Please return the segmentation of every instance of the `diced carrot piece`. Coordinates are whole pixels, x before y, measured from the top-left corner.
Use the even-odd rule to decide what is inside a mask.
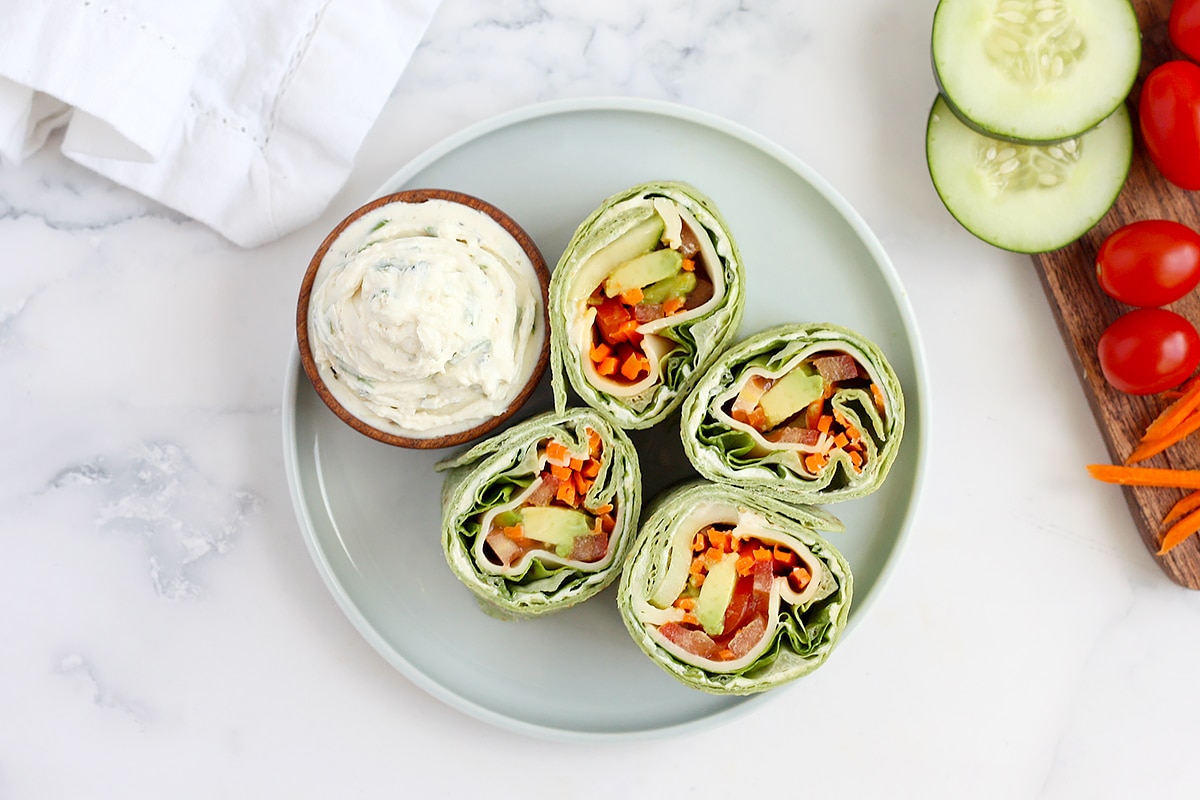
[[[849,453],[852,465],[857,471],[861,471],[864,460],[862,454],[858,451],[853,451]]]
[[[681,622],[684,624],[687,624],[695,626],[699,626],[699,621],[694,615],[689,613],[685,613],[682,618]]]
[[[862,438],[861,431],[851,424],[850,424],[845,427],[845,432],[848,437],[853,440],[857,440]]]
[[[845,448],[849,443],[849,438],[843,433],[839,433],[834,438],[834,446],[840,449]]]
[[[706,539],[703,533],[698,533],[694,535],[692,546],[692,551],[697,553],[702,552],[706,549],[707,545]]]
[[[812,473],[817,473],[825,466],[825,459],[823,455],[819,453],[812,453],[804,458],[803,462],[806,469]]]
[[[693,559],[689,567],[689,573],[696,575],[705,571],[703,556],[700,556]]]
[[[724,555],[723,551],[715,547],[711,547],[704,553],[704,560],[709,566],[714,565],[722,560]]]
[[[605,504],[593,509],[593,512],[598,515],[605,515],[610,513],[613,509],[612,504]]]
[[[522,526],[518,524],[514,526],[504,527],[501,530],[504,536],[515,542],[518,542],[525,539]]]
[[[624,362],[620,368],[621,374],[629,380],[634,380],[639,376],[644,369],[642,362],[645,361],[634,352]]]
[[[669,316],[679,312],[684,306],[686,302],[684,298],[676,297],[666,299],[662,304],[662,308],[665,315]]]
[[[593,484],[593,481],[589,480],[580,473],[576,472],[573,477],[573,481],[578,496],[581,497],[585,496]]]
[[[795,563],[796,557],[794,552],[790,550],[777,547],[773,548],[773,556],[776,561],[786,566],[789,566]]]
[[[580,470],[580,471],[585,477],[595,479],[599,474],[601,466],[600,462],[592,458],[585,462]]]
[[[612,533],[615,528],[615,519],[611,513],[605,513],[601,515],[602,528],[605,533]]]
[[[735,420],[744,424],[749,424],[749,418],[745,410],[740,408],[733,408],[729,415]]]
[[[584,461],[580,458],[574,457],[570,457],[569,464],[570,469],[574,471],[579,471],[583,466]]]
[[[753,556],[756,561],[770,561],[772,557],[771,551],[763,547],[759,547],[754,551]]]
[[[834,420],[830,415],[822,415],[818,421],[816,429],[823,433],[828,433]]]
[[[561,464],[565,463],[569,457],[569,451],[567,447],[558,441],[553,440],[549,440],[546,445],[546,456],[549,461]]]
[[[610,356],[601,361],[597,366],[597,372],[602,376],[611,376],[617,371],[618,363],[617,358]]]
[[[682,268],[684,271],[691,272],[695,270],[695,262],[693,259],[685,258],[682,262]]]
[[[635,287],[625,291],[620,294],[620,299],[623,304],[630,306],[634,306],[641,302],[644,298],[644,293],[640,287]]]
[[[788,576],[793,588],[797,591],[803,591],[807,586],[811,579],[811,574],[806,568],[800,567],[795,567]]]
[[[691,575],[689,579],[692,585],[698,588],[702,586],[705,580],[705,573],[696,573]]]
[[[620,325],[619,333],[623,335],[629,340],[633,340],[633,335],[637,333],[638,322],[634,319],[630,319]]]
[[[572,476],[572,472],[568,465],[550,464],[550,470],[551,474],[560,481],[570,481]]]
[[[676,600],[673,605],[685,611],[695,610],[696,602],[695,598],[681,597]]]
[[[764,411],[759,407],[755,407],[750,413],[747,422],[751,426],[760,431],[766,430],[768,426],[766,415]]]
[[[601,362],[611,354],[612,350],[611,346],[604,342],[600,342],[592,347],[589,353],[589,357],[592,362],[597,364]]]
[[[602,439],[598,432],[593,429],[589,428],[586,431],[588,440],[589,454],[594,459],[601,451],[603,443]]]
[[[576,492],[573,483],[569,481],[565,481],[559,485],[556,494],[556,498],[560,501],[569,506],[576,506]]]
[[[724,552],[728,550],[729,536],[727,532],[715,529],[711,529],[709,533],[709,540],[714,548],[718,549]]]
[[[729,648],[724,648],[716,653],[716,658],[720,660],[732,660],[734,657],[734,653]]]
[[[739,558],[735,564],[735,567],[738,575],[743,576],[750,574],[753,569],[755,561],[752,556],[747,555]]]

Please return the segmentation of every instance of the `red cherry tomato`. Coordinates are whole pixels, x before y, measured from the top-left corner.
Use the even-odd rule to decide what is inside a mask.
[[[1139,100],[1139,124],[1146,149],[1153,163],[1169,181],[1182,188],[1190,190],[1200,189],[1200,67],[1189,61],[1176,60],[1167,62],[1154,69],[1143,83]]]
[[[1145,307],[1168,305],[1183,297],[1200,283],[1200,233],[1178,222],[1167,220],[1142,220],[1125,225],[1109,235],[1101,245],[1096,257],[1097,278],[1103,291],[1113,298],[1129,305]]]
[[[1192,59],[1200,60],[1200,0],[1174,0],[1169,17],[1168,30],[1171,41],[1179,50]]]
[[[1177,386],[1192,374],[1200,363],[1200,335],[1188,320],[1172,311],[1156,308],[1138,308],[1116,319],[1102,334],[1098,343],[1097,351],[1103,374],[1110,385],[1122,392],[1140,395],[1153,394]]]

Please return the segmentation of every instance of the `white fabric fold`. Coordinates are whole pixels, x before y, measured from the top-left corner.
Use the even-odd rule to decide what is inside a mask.
[[[150,0],[0,0],[0,158],[17,163],[44,144],[52,130],[65,126],[61,149],[69,158],[209,226],[241,246],[253,246],[273,240],[316,218],[344,183],[363,140],[423,36],[439,0],[191,0],[179,4]]]

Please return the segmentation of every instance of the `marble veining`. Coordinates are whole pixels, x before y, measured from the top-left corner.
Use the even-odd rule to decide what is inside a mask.
[[[149,441],[137,445],[132,452],[100,456],[88,462],[66,468],[49,483],[50,491],[72,493],[90,489],[97,503],[95,523],[100,532],[136,537],[145,543],[149,577],[156,593],[165,600],[196,599],[203,591],[196,574],[201,564],[230,552],[263,501],[252,492],[223,486],[201,472],[191,463],[182,447],[169,442]]]

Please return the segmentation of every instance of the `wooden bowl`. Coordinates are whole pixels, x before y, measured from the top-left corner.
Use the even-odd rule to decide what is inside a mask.
[[[298,299],[296,333],[302,367],[320,398],[343,422],[368,437],[393,446],[423,449],[443,448],[462,444],[485,435],[509,419],[525,404],[543,376],[549,359],[550,339],[548,307],[549,270],[541,253],[527,233],[508,215],[481,199],[459,192],[437,189],[414,189],[387,195],[374,200],[353,211],[331,231],[314,253],[303,278]],[[467,421],[464,428],[427,436],[417,432],[399,433],[381,428],[357,416],[344,406],[326,384],[314,359],[310,345],[308,325],[310,302],[318,269],[329,250],[349,226],[361,217],[383,206],[398,203],[418,204],[430,200],[439,200],[457,203],[488,215],[510,234],[531,261],[540,287],[539,299],[543,333],[537,358],[530,375],[513,399],[501,413],[482,421]]]

